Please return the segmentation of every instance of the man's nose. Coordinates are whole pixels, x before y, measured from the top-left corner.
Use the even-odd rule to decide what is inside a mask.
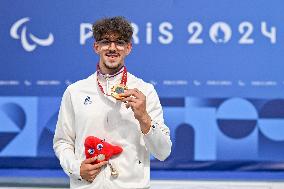
[[[109,49],[116,49],[116,45],[115,42],[111,42],[110,45]]]

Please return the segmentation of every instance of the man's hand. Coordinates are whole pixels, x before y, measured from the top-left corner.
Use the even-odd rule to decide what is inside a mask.
[[[145,135],[150,130],[151,122],[151,118],[147,112],[146,109],[146,98],[144,94],[136,88],[132,89],[129,89],[125,91],[126,92],[119,95],[122,97],[124,97],[121,101],[126,103],[126,108],[132,107],[131,108],[134,113],[134,117],[139,121],[141,129],[141,130]]]
[[[93,182],[93,181],[100,172],[102,167],[103,166],[107,164],[107,161],[104,161],[97,164],[91,164],[95,162],[96,158],[95,156],[94,158],[90,158],[83,161],[80,167],[80,176],[85,180],[89,182]]]

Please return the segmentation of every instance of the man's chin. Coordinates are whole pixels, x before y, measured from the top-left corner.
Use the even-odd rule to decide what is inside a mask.
[[[119,68],[121,64],[118,62],[105,62],[105,65],[107,69],[118,69]]]

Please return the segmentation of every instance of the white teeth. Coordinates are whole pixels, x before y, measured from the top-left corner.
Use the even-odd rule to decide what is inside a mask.
[[[105,155],[103,154],[99,154],[97,157],[98,160],[101,161],[105,160]]]
[[[118,57],[118,55],[108,54],[105,56],[112,57]]]

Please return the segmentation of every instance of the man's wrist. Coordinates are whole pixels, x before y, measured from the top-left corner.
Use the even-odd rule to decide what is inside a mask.
[[[144,114],[146,115],[140,119],[142,120],[139,120],[140,127],[143,134],[147,134],[149,132],[151,125],[151,121],[152,121],[150,116],[148,114]]]

